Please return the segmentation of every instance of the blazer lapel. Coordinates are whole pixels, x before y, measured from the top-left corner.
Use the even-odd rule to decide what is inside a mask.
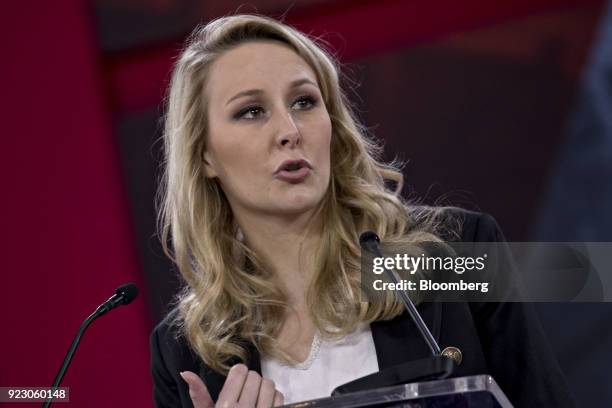
[[[372,322],[371,327],[372,334],[375,345],[379,368],[379,371],[398,364],[430,356],[430,352],[428,347],[408,313],[406,312],[391,320]],[[442,303],[422,303],[417,309],[436,340],[439,341],[442,309]]]

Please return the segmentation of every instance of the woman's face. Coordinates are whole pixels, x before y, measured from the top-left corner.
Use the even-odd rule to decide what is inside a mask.
[[[332,127],[314,72],[305,61],[287,46],[271,41],[253,41],[241,45],[221,55],[211,66],[205,92],[208,103],[209,128],[206,151],[204,155],[207,176],[218,178],[234,212],[239,216],[246,213],[261,215],[295,215],[313,209],[322,199],[328,187],[330,178],[330,146]]]

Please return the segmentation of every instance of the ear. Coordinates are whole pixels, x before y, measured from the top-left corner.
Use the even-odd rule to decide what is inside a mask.
[[[203,153],[202,158],[204,164],[204,168],[205,176],[208,178],[214,178],[218,176],[218,174],[215,167],[215,163],[214,159],[210,153],[211,152],[207,151]]]

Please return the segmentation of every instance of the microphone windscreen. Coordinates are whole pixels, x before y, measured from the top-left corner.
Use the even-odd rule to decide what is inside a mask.
[[[371,231],[366,231],[361,234],[359,240],[361,246],[363,246],[373,241],[377,242],[375,243],[380,243],[380,239],[378,235],[375,232]]]
[[[123,301],[122,304],[126,305],[132,302],[137,296],[139,292],[138,287],[133,283],[128,283],[123,285],[116,289],[115,294],[122,297]]]

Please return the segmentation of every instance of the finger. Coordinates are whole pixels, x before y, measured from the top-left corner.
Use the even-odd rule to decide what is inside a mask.
[[[280,406],[284,405],[284,396],[281,392],[277,391],[275,392],[274,401],[274,406]]]
[[[189,371],[185,371],[180,373],[180,374],[184,381],[188,384],[189,388],[189,394],[191,398],[195,408],[210,408],[214,407],[214,403],[208,391],[206,386],[200,377],[196,374]]]
[[[233,406],[237,403],[247,376],[248,370],[247,366],[243,364],[236,364],[230,369],[223,387],[220,393],[216,404],[221,407],[228,407]]]
[[[238,401],[239,406],[246,407],[255,407],[257,402],[259,392],[261,383],[261,376],[257,372],[253,371],[249,371],[244,385]]]
[[[262,378],[259,393],[257,401],[257,408],[270,408],[273,404],[276,390],[275,389],[275,385],[273,381],[267,378]]]

